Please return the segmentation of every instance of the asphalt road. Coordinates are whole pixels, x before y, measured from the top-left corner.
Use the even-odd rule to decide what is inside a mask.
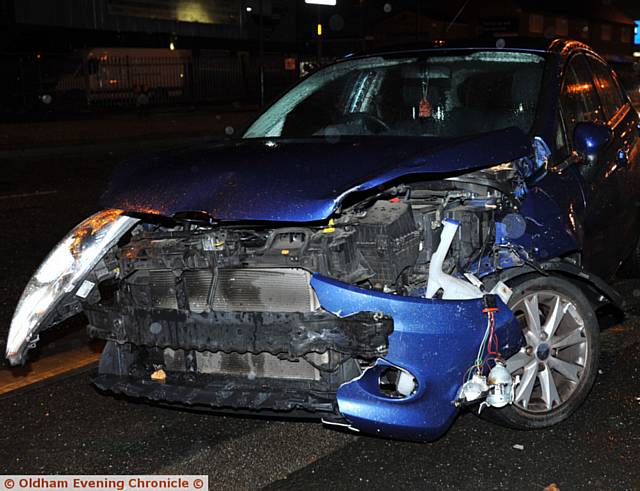
[[[0,474],[49,473],[156,473],[209,474],[211,489],[339,489],[356,488],[379,489],[496,489],[541,490],[553,482],[561,489],[640,489],[640,351],[640,318],[631,309],[625,321],[602,333],[601,372],[586,405],[565,423],[547,431],[519,432],[499,427],[468,414],[461,415],[449,432],[437,442],[426,444],[391,441],[332,430],[314,422],[240,418],[161,408],[103,395],[90,385],[85,371],[14,392],[0,399]],[[70,149],[19,155],[5,154],[0,159],[0,258],[0,346],[2,350],[13,308],[32,271],[66,231],[97,208],[97,198],[115,163],[137,149],[130,146],[84,150]],[[618,284],[632,302],[640,303],[640,282],[628,281]],[[62,326],[76,334],[83,321],[77,319]],[[49,339],[43,350],[56,350],[54,341]]]

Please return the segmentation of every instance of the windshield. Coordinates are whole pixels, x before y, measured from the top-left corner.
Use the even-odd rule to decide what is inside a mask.
[[[432,56],[409,56],[400,58],[374,57],[350,60],[330,66],[313,74],[296,86],[275,103],[254,122],[244,134],[243,138],[292,138],[382,135],[391,136],[425,136],[444,137],[461,136],[516,126],[528,133],[533,123],[543,70],[544,58],[532,53],[495,51],[480,51],[462,54],[445,53]]]

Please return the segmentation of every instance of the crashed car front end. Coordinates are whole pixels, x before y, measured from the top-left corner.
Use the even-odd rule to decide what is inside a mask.
[[[303,415],[380,436],[432,441],[448,428],[458,411],[460,390],[477,358],[491,319],[501,357],[508,357],[522,346],[519,324],[503,301],[496,297],[495,316],[487,317],[484,284],[473,276],[476,285],[455,271],[480,272],[485,262],[521,261],[512,249],[496,247],[496,219],[508,202],[500,191],[455,179],[393,187],[342,208],[326,221],[311,224],[215,223],[198,213],[171,217],[108,209],[80,224],[52,253],[51,258],[68,250],[74,259],[61,264],[57,276],[72,279],[52,292],[52,301],[40,309],[39,322],[26,330],[12,329],[9,359],[18,364],[42,327],[59,321],[81,310],[88,316],[88,335],[107,341],[93,382],[103,390],[159,402],[257,413]],[[48,290],[39,270],[24,295],[29,299],[34,291]],[[90,246],[76,246],[98,237],[99,254]],[[22,323],[19,306],[14,324]],[[50,270],[50,258],[40,268]]]

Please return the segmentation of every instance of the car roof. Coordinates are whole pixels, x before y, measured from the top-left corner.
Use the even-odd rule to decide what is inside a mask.
[[[450,50],[473,50],[484,49],[514,51],[522,51],[540,53],[555,53],[564,57],[578,49],[594,52],[590,47],[578,41],[563,38],[521,37],[507,37],[503,38],[487,37],[479,39],[425,42],[386,46],[363,52],[354,53],[344,58],[393,54],[424,52],[434,52]]]

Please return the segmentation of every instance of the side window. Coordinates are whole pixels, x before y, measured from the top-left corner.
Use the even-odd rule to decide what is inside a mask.
[[[606,117],[609,119],[623,106],[625,102],[617,82],[613,77],[611,70],[608,66],[600,61],[593,58],[589,58],[589,62],[593,73],[595,83],[602,102]]]
[[[562,122],[562,117],[559,111],[556,116],[555,123],[555,145],[559,156],[565,157],[569,152],[564,130],[564,126]]]
[[[568,63],[566,67],[565,72],[561,95],[561,103],[564,120],[567,140],[571,143],[573,135],[573,131],[576,124],[581,122],[596,121],[603,121],[604,118],[599,98],[592,81],[591,75],[586,58],[582,55],[575,55]]]

